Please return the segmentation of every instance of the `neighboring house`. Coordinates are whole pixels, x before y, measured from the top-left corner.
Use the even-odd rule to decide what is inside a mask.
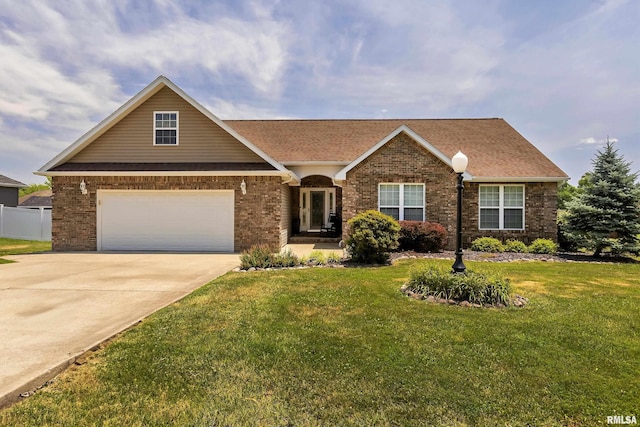
[[[465,245],[479,236],[520,239],[527,242],[539,237],[556,239],[557,186],[569,177],[502,119],[400,120],[276,120],[222,121],[162,75],[35,173],[53,177],[53,248],[60,251],[83,250],[181,250],[242,251],[255,244],[285,245],[294,232],[319,232],[333,212],[344,224],[357,213],[374,208],[400,219],[425,220],[441,223],[450,232],[449,246],[453,246],[456,218],[456,177],[449,160],[459,149],[470,158],[465,180],[463,228]]]
[[[18,205],[19,195],[19,189],[27,186],[21,182],[14,180],[3,175],[0,175],[0,205],[4,205],[10,207],[15,207]]]
[[[52,189],[47,189],[34,192],[20,197],[18,205],[19,207],[30,208],[39,208],[52,209]]]

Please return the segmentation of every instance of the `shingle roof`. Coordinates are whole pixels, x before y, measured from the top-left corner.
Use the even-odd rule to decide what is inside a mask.
[[[3,175],[0,175],[0,187],[23,187],[27,186],[25,184],[21,182],[7,177]]]
[[[468,172],[477,177],[538,177],[566,177],[567,175],[504,120],[495,119],[435,119],[343,120],[230,120],[224,121],[243,136],[281,163],[290,164],[298,162],[317,162],[330,161],[350,163],[402,125],[407,126],[447,156],[452,157],[459,149],[469,157]]]
[[[19,198],[18,206],[25,207],[52,207],[52,190],[48,190],[43,190],[28,194]]]

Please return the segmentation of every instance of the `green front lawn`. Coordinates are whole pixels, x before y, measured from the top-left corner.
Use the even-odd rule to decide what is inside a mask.
[[[399,290],[411,270],[427,262],[450,265],[451,261],[406,260],[389,267],[370,268],[314,269],[228,274],[208,284],[180,302],[162,310],[118,338],[81,366],[72,368],[34,396],[0,413],[0,425],[99,425],[128,426],[195,425],[199,426],[286,425],[564,426],[605,425],[607,415],[640,415],[640,311],[640,265],[524,262],[507,264],[467,263],[476,270],[499,269],[512,279],[517,292],[531,298],[525,309],[478,309],[431,304],[406,298]]]
[[[23,240],[4,238],[0,238],[0,264],[12,262],[1,258],[2,256],[9,255],[15,255],[20,254],[42,252],[51,250],[51,242],[41,241],[33,241]]]

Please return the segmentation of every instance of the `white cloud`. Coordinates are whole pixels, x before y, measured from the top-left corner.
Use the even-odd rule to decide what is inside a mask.
[[[304,20],[296,27],[297,44],[306,47],[302,53],[293,47],[296,54],[293,60],[302,73],[307,73],[307,86],[300,88],[306,96],[318,99],[330,99],[329,104],[337,109],[361,113],[362,109],[377,111],[384,105],[394,105],[398,111],[410,111],[407,115],[424,117],[442,114],[461,105],[476,102],[491,93],[495,84],[490,73],[497,66],[502,55],[503,36],[499,24],[484,27],[475,22],[467,22],[454,7],[455,3],[446,2],[402,1],[392,4],[379,0],[361,0],[348,8],[336,2],[323,3],[324,8],[316,5],[312,11],[314,18],[311,22]],[[348,16],[344,25],[335,25],[333,21],[340,12]]]
[[[603,139],[597,139],[594,137],[589,137],[587,138],[583,138],[579,140],[580,144],[591,145],[598,145],[598,146],[606,144],[608,142],[614,143],[618,142],[618,138],[612,138],[608,137]]]
[[[271,119],[289,119],[293,117],[280,114],[274,113],[273,109],[268,107],[256,107],[255,105],[229,101],[221,98],[212,98],[209,104],[202,104],[217,117],[223,120],[244,120],[251,119],[256,120],[260,119],[264,120]]]

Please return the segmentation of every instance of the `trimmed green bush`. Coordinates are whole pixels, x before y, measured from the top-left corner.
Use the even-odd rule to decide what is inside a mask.
[[[445,247],[447,235],[446,229],[440,224],[432,222],[420,221],[400,221],[399,223],[401,228],[400,232],[399,245],[400,250],[411,250],[422,253],[437,252],[441,252]]]
[[[510,280],[496,273],[492,274],[468,270],[463,274],[453,274],[448,270],[431,265],[422,269],[413,271],[407,284],[407,289],[418,294],[460,302],[467,301],[473,304],[489,304],[494,305],[498,304],[509,305],[511,292]]]
[[[351,257],[352,261],[361,263],[372,264],[379,264],[388,262],[389,256],[389,252],[397,248],[400,235],[400,226],[394,218],[374,210],[369,210],[355,216],[348,221],[348,236],[346,242],[347,248]]]
[[[518,240],[512,239],[508,239],[504,246],[504,251],[507,252],[520,253],[524,253],[528,252],[528,248],[527,248],[526,244]]]
[[[498,239],[490,237],[482,237],[474,240],[471,245],[470,249],[474,251],[485,252],[504,252],[504,247],[502,243]]]
[[[557,246],[552,240],[539,238],[533,241],[529,247],[529,252],[537,254],[555,254],[557,251]]]

